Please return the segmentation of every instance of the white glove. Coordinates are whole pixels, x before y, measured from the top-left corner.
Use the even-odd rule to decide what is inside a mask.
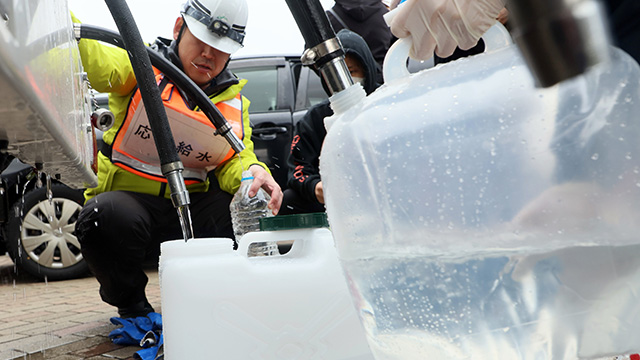
[[[496,18],[504,6],[504,0],[407,0],[398,10],[390,24],[392,33],[399,38],[411,36],[413,45],[411,53],[412,57],[423,60],[431,58],[434,52],[441,57],[446,57],[452,54],[457,46],[464,51],[476,45],[481,36],[496,22]],[[399,0],[394,0],[391,4],[391,9],[398,5]]]

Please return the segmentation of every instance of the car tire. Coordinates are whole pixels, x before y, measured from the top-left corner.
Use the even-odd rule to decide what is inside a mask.
[[[52,184],[51,188],[53,197],[49,200],[46,187],[36,188],[30,190],[12,206],[7,232],[7,247],[14,262],[26,272],[40,279],[47,280],[63,280],[81,277],[87,275],[88,267],[80,251],[80,245],[75,235],[75,225],[84,201],[83,191],[72,189],[62,184]]]

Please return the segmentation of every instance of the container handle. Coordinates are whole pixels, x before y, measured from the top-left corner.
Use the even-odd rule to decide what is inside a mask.
[[[384,83],[388,83],[394,80],[403,78],[409,76],[410,73],[406,65],[406,63],[409,58],[409,54],[412,44],[410,37],[398,39],[388,50],[383,62],[383,75]]]
[[[383,64],[383,74],[384,82],[386,83],[409,76],[410,73],[406,66],[412,44],[411,37],[406,37],[398,40],[390,47],[385,57]],[[508,31],[500,22],[496,22],[483,36],[482,38],[485,43],[485,53],[494,51],[511,45],[513,42]]]
[[[238,244],[237,253],[242,256],[247,257],[250,245],[259,242],[292,242],[292,246],[290,251],[280,256],[268,256],[264,258],[287,257],[297,257],[306,256],[320,251],[318,246],[323,246],[318,240],[311,241],[311,239],[324,239],[333,245],[333,239],[329,228],[322,228],[312,228],[294,229],[274,231],[260,231],[247,233],[241,237]]]
[[[492,27],[488,29],[482,37],[485,44],[485,53],[490,52],[504,48],[513,44],[513,41],[510,34],[501,22],[496,22]]]

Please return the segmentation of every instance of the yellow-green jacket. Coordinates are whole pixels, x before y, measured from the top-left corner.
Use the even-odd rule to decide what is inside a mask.
[[[94,40],[83,39],[78,43],[83,66],[88,75],[92,88],[100,92],[109,93],[109,107],[115,117],[115,125],[103,134],[103,140],[107,145],[111,145],[118,130],[122,125],[126,115],[128,105],[137,85],[133,70],[126,51]],[[148,179],[141,177],[113,164],[107,156],[100,152],[98,156],[98,186],[85,190],[85,198],[88,199],[100,193],[108,191],[123,190],[168,197],[171,191],[165,183]],[[269,171],[263,163],[259,162],[253,151],[254,147],[251,138],[252,130],[250,126],[248,109],[250,102],[242,96],[244,135],[243,142],[247,148],[240,153],[241,161],[236,156],[218,166],[214,172],[222,190],[232,194],[236,192],[241,182],[242,165],[246,168],[254,164],[259,164]],[[209,97],[214,104],[234,98],[246,84],[246,80],[240,80],[237,84],[230,86],[220,92]],[[190,192],[199,192],[208,191],[209,181],[186,186]],[[79,22],[76,18],[72,16],[74,22]]]

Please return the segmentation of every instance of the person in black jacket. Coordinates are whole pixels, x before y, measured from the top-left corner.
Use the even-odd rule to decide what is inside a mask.
[[[337,32],[342,29],[348,29],[360,35],[366,42],[377,64],[378,68],[377,81],[382,83],[382,73],[381,71],[384,58],[390,46],[396,38],[393,37],[390,30],[383,17],[388,12],[388,8],[383,4],[381,0],[335,0],[335,5],[326,12],[333,29]]]
[[[324,118],[333,115],[328,99],[323,102],[312,106],[301,120],[295,125],[288,163],[288,188],[284,193],[284,198],[279,213],[281,215],[301,213],[325,212],[322,183],[319,170],[319,161],[321,149],[326,133]],[[367,44],[363,38],[354,32],[344,29],[336,33],[345,51],[345,59],[354,82],[359,82],[368,95],[380,85],[376,80],[376,62]]]
[[[636,61],[640,63],[640,1],[636,0],[606,0],[604,3],[606,7],[611,29],[614,44],[632,56]]]

